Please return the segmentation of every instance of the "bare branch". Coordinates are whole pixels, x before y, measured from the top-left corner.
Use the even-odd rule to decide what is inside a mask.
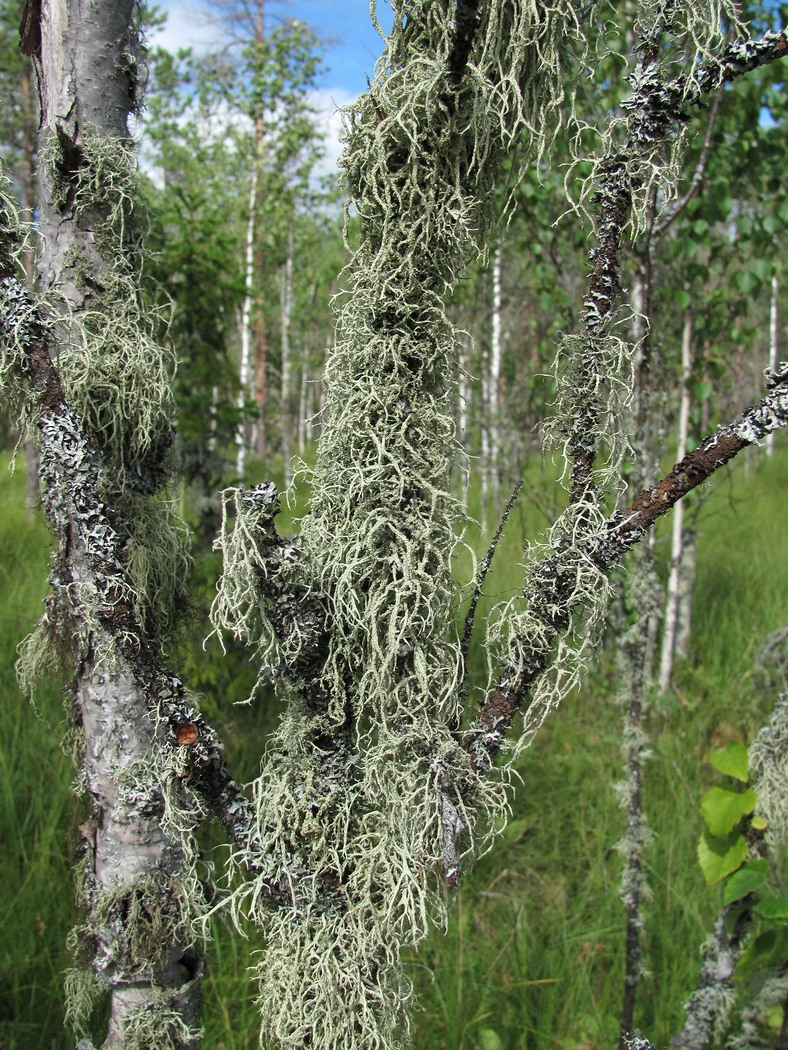
[[[474,591],[465,619],[461,650],[464,672],[463,683],[467,675],[467,659],[474,623],[475,611],[494,557],[496,549],[515,502],[523,485],[523,481],[518,481],[507,502],[501,519],[484,558],[479,565]]]
[[[688,188],[684,194],[673,206],[669,212],[665,212],[660,219],[652,224],[650,231],[651,239],[657,239],[663,235],[689,203],[697,196],[701,189],[711,148],[716,119],[723,94],[724,88],[720,85],[714,97],[709,114],[703,148]]]

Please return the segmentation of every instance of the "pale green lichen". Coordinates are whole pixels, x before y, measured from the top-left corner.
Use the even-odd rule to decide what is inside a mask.
[[[177,1005],[163,988],[154,1000],[130,1012],[124,1017],[121,1027],[122,1043],[124,1050],[183,1050],[184,1046],[197,1045],[204,1034],[202,1029],[187,1023],[178,1004]]]
[[[173,351],[164,349],[155,335],[162,322],[153,315],[140,287],[140,260],[139,173],[131,142],[107,136],[88,124],[80,133],[78,170],[64,176],[62,148],[55,136],[50,136],[41,152],[41,164],[47,167],[77,225],[83,223],[92,231],[91,248],[101,254],[101,264],[75,250],[64,263],[81,287],[85,298],[78,310],[68,309],[61,327],[60,369],[69,396],[73,399],[88,430],[114,464],[116,488],[158,487],[164,480],[160,463],[171,442],[173,406],[171,384],[174,367]],[[156,471],[153,487],[146,472]]]
[[[788,975],[784,974],[768,975],[749,1004],[741,1011],[741,1027],[738,1033],[727,1040],[725,1050],[760,1050],[767,1042],[764,1022],[770,1012],[776,1007],[785,1006],[788,995]]]
[[[139,620],[147,636],[163,643],[173,635],[182,617],[188,572],[192,561],[190,553],[190,534],[186,525],[176,512],[174,500],[126,491],[115,495],[112,506],[123,522],[128,538],[125,567],[134,591],[134,606]]]
[[[462,660],[454,619],[459,598],[449,564],[463,508],[450,492],[450,470],[456,451],[450,378],[457,372],[456,337],[442,304],[471,256],[485,250],[499,217],[494,189],[500,160],[512,146],[539,153],[555,131],[568,36],[575,28],[573,8],[535,4],[483,5],[466,72],[456,78],[447,67],[454,40],[453,3],[396,1],[392,31],[369,93],[345,110],[344,182],[360,218],[359,242],[347,275],[349,291],[337,318],[337,344],[326,371],[326,420],[313,477],[311,508],[300,533],[301,578],[325,606],[330,631],[318,680],[290,680],[291,705],[255,787],[260,854],[271,859],[259,882],[286,886],[290,901],[272,915],[255,880],[242,889],[247,907],[266,932],[267,947],[258,969],[263,1034],[286,1046],[320,1045],[321,1050],[390,1049],[406,1038],[409,983],[402,970],[401,947],[418,943],[445,914],[443,879],[460,860],[485,844],[505,799],[499,781],[479,776],[452,730],[461,709]],[[255,574],[266,573],[272,559],[252,534],[249,553],[236,555],[233,539],[223,529],[222,547],[230,554],[216,607],[224,626],[246,633],[272,659],[289,660],[266,626]],[[234,495],[236,524],[246,513]]]
[[[0,402],[17,425],[21,440],[29,438],[33,432],[38,414],[37,407],[27,395],[25,384],[27,372],[27,353],[31,336],[41,325],[32,298],[29,294],[23,260],[32,251],[30,227],[20,219],[18,202],[10,192],[10,182],[0,168],[0,248],[5,275],[2,279],[2,295],[0,299]]]
[[[222,529],[214,544],[214,549],[221,553],[223,570],[211,611],[211,620],[216,632],[226,631],[247,644],[257,648],[263,666],[281,662],[276,634],[266,612],[270,599],[270,590],[275,581],[284,582],[283,567],[276,557],[280,543],[274,524],[274,518],[279,509],[279,501],[275,486],[268,484],[247,491],[236,487],[222,492]]]
[[[783,692],[778,699],[768,724],[759,731],[749,749],[749,766],[752,786],[756,792],[757,799],[756,812],[766,820],[765,839],[773,855],[788,838],[788,692]]]
[[[78,1037],[89,1035],[89,1022],[94,1009],[104,993],[104,988],[90,966],[75,966],[66,970],[64,977],[65,1007],[65,1021]]]

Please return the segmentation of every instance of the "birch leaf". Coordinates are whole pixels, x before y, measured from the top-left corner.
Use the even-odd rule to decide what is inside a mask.
[[[710,758],[711,765],[720,772],[746,783],[749,777],[747,748],[738,741],[731,741],[723,748],[714,751]]]

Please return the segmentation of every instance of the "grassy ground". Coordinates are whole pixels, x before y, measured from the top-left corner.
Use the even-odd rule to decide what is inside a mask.
[[[566,703],[518,765],[523,782],[513,797],[513,821],[492,852],[480,861],[458,895],[446,935],[437,932],[408,964],[421,1004],[414,1020],[416,1050],[530,1050],[611,1047],[616,1040],[623,968],[623,910],[616,894],[621,862],[614,848],[623,824],[612,786],[620,772],[618,716],[604,659],[583,692]],[[733,736],[747,741],[763,721],[774,698],[763,691],[751,669],[765,634],[788,623],[788,560],[785,555],[784,511],[788,471],[788,447],[783,440],[771,462],[758,457],[713,484],[702,512],[691,659],[677,670],[676,689],[653,709],[649,727],[653,751],[646,778],[647,807],[656,839],[646,858],[653,897],[648,907],[647,962],[650,973],[640,988],[637,1024],[661,1047],[682,1023],[681,1003],[692,988],[698,968],[698,949],[717,903],[716,892],[705,889],[695,859],[700,794],[712,779],[706,757],[713,746]],[[45,589],[48,537],[41,521],[30,521],[24,508],[22,478],[0,472],[0,647],[3,703],[0,707],[0,885],[0,1050],[58,1050],[74,1044],[62,1029],[62,973],[69,961],[63,944],[74,913],[69,867],[79,830],[69,786],[74,772],[59,749],[62,718],[56,685],[38,695],[39,720],[14,684],[15,645],[34,624]],[[252,990],[245,975],[256,947],[217,924],[205,992],[206,1049],[237,1050],[258,1045]],[[232,707],[227,698],[242,698],[251,674],[242,657],[221,665],[214,651],[201,663],[197,641],[184,662],[199,674],[210,712],[227,740],[231,764],[252,778],[270,712]],[[524,530],[531,536],[545,519],[533,500],[525,500],[513,514],[485,590],[503,596],[515,585]]]

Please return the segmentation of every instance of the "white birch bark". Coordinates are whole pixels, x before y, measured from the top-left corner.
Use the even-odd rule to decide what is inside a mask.
[[[294,236],[293,224],[289,226],[286,259],[279,276],[280,307],[281,359],[281,373],[280,406],[283,462],[284,486],[288,488],[292,479],[291,471],[292,443],[292,420],[290,408],[291,365],[290,331],[292,307],[292,287]]]
[[[110,1019],[103,1049],[118,1050],[132,1043],[141,1023],[161,1036],[172,1032],[172,1048],[196,1047],[194,1022],[202,963],[183,924],[175,886],[185,877],[183,839],[162,821],[166,803],[155,769],[165,747],[165,727],[152,717],[143,686],[107,626],[130,592],[102,567],[117,562],[125,548],[95,497],[97,459],[88,453],[75,411],[67,404],[42,421],[41,468],[44,507],[60,538],[52,576],[53,600],[47,615],[69,641],[75,668],[74,697],[84,736],[84,764],[80,775],[93,810],[84,885],[86,917],[82,931],[93,951],[92,972],[110,997]],[[139,88],[135,60],[139,47],[130,28],[134,0],[108,4],[93,0],[44,0],[41,11],[41,48],[36,57],[41,105],[39,156],[44,158],[56,148],[59,162],[40,163],[40,226],[44,241],[40,264],[41,282],[64,310],[54,335],[55,345],[69,346],[78,334],[83,314],[105,308],[97,294],[113,277],[121,242],[134,251],[127,200],[112,200],[112,182],[96,203],[68,204],[75,199],[83,169],[89,166],[86,142],[107,151],[108,166],[114,149],[129,146],[128,114]],[[140,927],[132,917],[134,899],[147,915],[167,915],[167,920],[146,953],[140,947]],[[119,239],[107,248],[107,223]],[[106,491],[116,481],[107,468]],[[156,1027],[163,1010],[169,1011],[168,1020]],[[136,651],[147,643],[137,635]]]
[[[770,316],[769,335],[769,366],[772,371],[777,370],[778,354],[778,305],[779,283],[776,272],[772,275],[771,286]],[[772,456],[774,447],[774,435],[770,434],[766,440],[766,455]]]
[[[658,685],[660,693],[664,693],[670,684],[675,648],[678,611],[683,539],[684,502],[680,501],[675,508],[672,526],[671,557],[666,603]],[[680,462],[686,454],[690,407],[689,381],[692,367],[691,349],[692,331],[692,314],[688,311],[685,316],[682,338],[681,394],[676,461]]]
[[[247,421],[245,417],[245,407],[248,396],[251,368],[251,353],[252,341],[251,316],[253,300],[255,217],[257,200],[258,164],[254,163],[250,185],[249,208],[246,237],[244,282],[245,292],[240,319],[241,354],[239,376],[239,390],[237,406],[242,415],[236,437],[237,450],[236,461],[236,472],[239,478],[243,479],[248,448],[247,433]]]
[[[498,241],[493,258],[492,281],[492,308],[491,331],[490,366],[488,393],[488,402],[490,473],[494,493],[498,489],[500,477],[501,436],[500,431],[501,414],[500,409],[501,394],[500,385],[502,350],[502,243]]]
[[[689,655],[689,642],[691,634],[692,606],[692,599],[696,574],[697,552],[697,535],[695,529],[688,527],[683,530],[683,539],[681,559],[681,568],[678,591],[678,603],[675,648],[675,656],[684,659]]]
[[[459,373],[457,387],[457,412],[459,445],[463,450],[467,448],[469,425],[469,408],[471,397],[471,389],[468,370],[471,345],[471,338],[466,332],[459,332],[458,337],[459,361]],[[461,456],[459,465],[460,477],[460,494],[464,511],[468,510],[469,469],[469,462],[467,452]]]
[[[483,537],[487,534],[489,523],[489,506],[491,494],[490,404],[490,341],[486,331],[482,342],[480,379],[480,402],[479,406],[480,438],[480,508],[479,517]]]
[[[307,407],[308,373],[308,365],[306,348],[304,347],[301,352],[299,398],[297,428],[297,441],[299,453],[303,457],[305,450],[306,417]]]

